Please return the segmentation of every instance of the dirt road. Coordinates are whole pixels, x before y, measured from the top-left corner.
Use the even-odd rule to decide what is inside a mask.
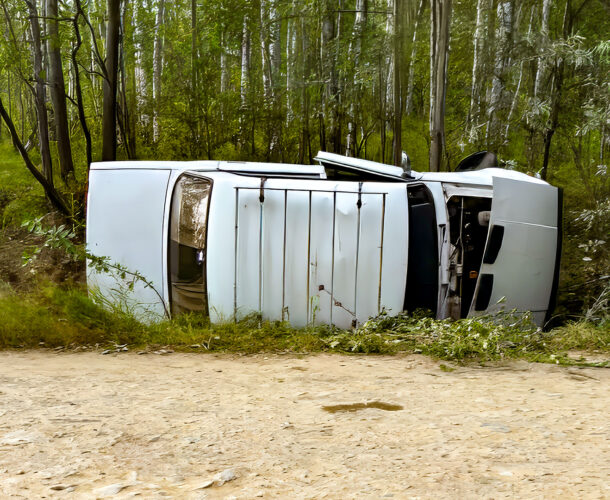
[[[156,355],[34,352],[0,352],[0,498],[11,498],[277,498],[610,498],[610,369],[582,369],[522,363],[483,368],[471,367],[443,371],[439,363],[423,357],[350,357],[334,355],[246,357],[180,354]]]

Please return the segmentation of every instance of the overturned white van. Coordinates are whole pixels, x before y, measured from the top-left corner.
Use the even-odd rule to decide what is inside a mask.
[[[196,310],[216,321],[236,319],[255,312],[270,320],[285,320],[296,326],[324,322],[348,329],[385,310],[391,314],[418,308],[431,309],[438,318],[458,318],[503,310],[532,311],[535,322],[543,326],[552,312],[557,287],[561,242],[561,191],[543,181],[508,169],[466,167],[466,171],[447,173],[420,173],[397,167],[321,152],[316,166],[215,161],[171,162],[150,161],[94,163],[90,172],[87,211],[87,247],[89,252],[140,274],[146,281],[136,282],[133,289],[116,295],[122,284],[116,273],[100,273],[90,266],[87,284],[111,300],[127,300],[140,316],[147,319]]]

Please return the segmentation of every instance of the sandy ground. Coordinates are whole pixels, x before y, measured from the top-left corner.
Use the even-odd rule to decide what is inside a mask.
[[[178,354],[157,355],[33,352],[0,352],[0,498],[258,498],[610,498],[610,369],[582,369],[522,363],[441,371],[439,363],[423,357],[269,356],[246,357]],[[377,402],[403,406],[398,412],[372,408],[330,413],[323,406]]]

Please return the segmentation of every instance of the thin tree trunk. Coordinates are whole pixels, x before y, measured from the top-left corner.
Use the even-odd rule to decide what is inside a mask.
[[[117,84],[119,52],[120,16],[120,6],[121,0],[108,0],[108,21],[106,41],[106,60],[105,67],[106,77],[103,82],[104,92],[102,126],[103,132],[102,161],[116,161],[117,139]]]
[[[251,42],[249,25],[248,20],[248,14],[244,14],[242,29],[240,72],[240,113],[239,117],[240,129],[240,145],[245,152],[248,138],[249,127],[247,127],[248,117],[248,103],[250,80],[250,72]]]
[[[128,127],[128,141],[130,148],[132,158],[137,158],[137,117],[138,113],[137,104],[137,87],[136,72],[135,49],[136,45],[135,34],[135,15],[136,3],[132,2],[129,14],[125,8],[125,18],[129,17],[128,21],[124,23],[124,30],[127,35],[127,26],[129,26],[129,37],[131,45],[130,58],[130,63],[126,66],[129,68],[124,76],[128,80],[125,92],[129,92],[125,103]]]
[[[364,33],[367,20],[367,16],[368,4],[367,0],[356,0],[356,10],[352,35],[354,39],[353,46],[350,43],[350,52],[353,53],[353,58],[354,72],[358,71],[360,63]],[[348,131],[346,139],[346,156],[353,156],[356,154],[357,136],[357,130],[360,119],[360,104],[362,88],[361,83],[355,83],[354,95],[350,103],[349,113],[350,117],[348,124]]]
[[[476,136],[476,131],[480,119],[481,105],[481,93],[483,82],[483,53],[487,32],[487,25],[488,21],[487,17],[489,9],[489,0],[478,0],[477,5],[477,13],[473,44],[474,49],[473,55],[472,83],[470,104],[468,116],[468,133],[473,136]]]
[[[50,91],[54,112],[54,121],[56,133],[61,178],[65,182],[70,178],[74,179],[74,172],[66,102],[65,85],[62,66],[59,35],[58,6],[58,0],[48,0],[48,14],[51,19],[48,22],[50,73]]]
[[[300,77],[301,81],[301,96],[303,108],[301,115],[301,140],[299,146],[299,163],[304,163],[306,151],[309,150],[308,157],[308,163],[311,163],[310,131],[309,126],[309,118],[310,106],[308,89],[305,83],[309,74],[308,67],[309,42],[305,18],[301,18],[300,35],[301,59]]]
[[[191,0],[191,85],[190,114],[193,121],[192,130],[192,145],[191,149],[193,157],[199,157],[200,151],[201,136],[200,121],[199,80],[199,67],[198,63],[199,53],[199,43],[198,18],[197,11],[197,0]]]
[[[538,49],[543,51],[542,57],[538,57],[538,67],[536,73],[534,89],[534,98],[537,99],[542,87],[543,81],[547,71],[546,58],[544,53],[547,49],[549,41],[549,23],[552,0],[543,0],[542,9],[542,16],[540,30],[541,47]]]
[[[127,82],[125,41],[127,34],[127,27],[129,24],[128,12],[129,0],[123,0],[121,28],[121,32],[119,44],[119,72],[118,103],[117,107],[119,129],[121,133],[128,159],[135,159],[135,138],[131,128],[130,108],[128,104],[128,95]],[[133,67],[133,63],[128,66]]]
[[[512,1],[503,1],[498,4],[497,11],[498,26],[496,32],[496,50],[494,71],[488,111],[487,134],[487,144],[489,149],[497,149],[500,145],[500,132],[499,125],[502,118],[501,113],[504,109],[504,97],[506,76],[510,65],[510,55],[512,42],[513,22],[513,8]]]
[[[388,14],[385,26],[385,35],[387,46],[386,55],[385,60],[386,58],[387,77],[385,81],[385,107],[384,114],[389,114],[392,107],[394,72],[394,54],[392,48],[393,44],[392,43],[394,35],[394,3],[401,0],[387,0],[387,10]]]
[[[543,180],[547,179],[551,145],[553,136],[559,124],[560,102],[561,104],[564,77],[565,73],[565,63],[564,58],[559,57],[556,63],[552,80],[550,94],[551,106],[548,124],[543,133],[544,149],[543,162],[540,174]],[[570,36],[574,20],[574,14],[571,9],[571,4],[569,0],[566,4],[563,19],[562,33],[565,41]],[[580,7],[576,13],[580,12],[587,2],[587,0],[583,0]]]
[[[68,205],[50,181],[35,167],[30,158],[18,135],[14,125],[3,104],[0,97],[0,115],[5,122],[10,132],[13,143],[16,147],[21,155],[28,169],[36,179],[42,186],[48,198],[56,209],[67,216],[71,215]]]
[[[405,110],[407,114],[411,114],[413,107],[413,94],[415,75],[415,65],[417,53],[417,38],[420,20],[422,18],[425,0],[420,0],[415,21],[412,41],[411,56],[409,63],[408,82]]]
[[[335,5],[329,0],[325,0],[324,7],[321,35],[321,48],[320,61],[324,85],[323,89],[322,112],[320,116],[321,132],[321,148],[324,150],[329,149],[333,152],[339,152],[334,149],[335,143],[335,135],[336,125],[335,121],[337,104],[336,63],[335,58],[336,52],[332,50],[332,44],[336,39],[334,16]],[[326,120],[328,120],[330,130],[327,138],[326,135]]]
[[[520,64],[520,68],[517,86],[515,91],[508,116],[506,122],[503,141],[505,143],[508,141],[509,131],[512,118],[517,106],[519,100],[521,87],[523,79],[524,71],[525,59],[523,59]],[[535,7],[532,7],[531,11],[529,24],[528,31],[528,38],[531,38]]]
[[[42,170],[43,174],[51,186],[53,186],[52,161],[50,152],[48,118],[46,104],[46,91],[44,78],[42,45],[40,30],[40,26],[38,20],[38,13],[35,0],[27,0],[29,12],[32,37],[33,51],[33,62],[35,86],[35,100],[37,116],[39,145],[42,163]]]
[[[431,34],[430,49],[431,53],[430,84],[430,148],[429,167],[432,172],[440,172],[445,148],[444,122],[445,114],[445,101],[447,82],[447,68],[448,64],[451,10],[451,0],[431,0]]]
[[[270,0],[261,0],[260,15],[260,38],[261,48],[262,70],[262,74],[264,97],[267,104],[272,103],[272,89],[270,44],[267,26],[267,20],[269,17],[269,9],[268,4]]]
[[[72,21],[76,40],[76,43],[73,48],[71,54],[72,67],[74,74],[75,90],[79,120],[85,137],[87,165],[87,170],[89,170],[92,160],[92,143],[90,131],[87,123],[80,79],[80,72],[77,57],[78,52],[82,44],[82,39],[78,22],[79,18],[82,14],[82,9],[80,0],[76,0],[75,3],[77,11]]]
[[[394,107],[393,142],[393,161],[394,165],[400,166],[402,158],[402,113],[401,90],[401,80],[400,82],[402,54],[401,55],[402,33],[401,20],[402,14],[401,7],[402,3],[401,0],[394,0],[393,12],[394,16],[393,31],[394,72],[393,79],[393,103]]]
[[[159,138],[159,125],[158,120],[161,95],[162,70],[163,62],[163,39],[162,30],[164,18],[164,0],[159,0],[156,17],[154,45],[153,52],[153,86],[152,90],[153,106],[153,142],[157,142]]]
[[[337,5],[336,10],[337,14],[336,18],[335,39],[333,66],[333,77],[334,81],[333,96],[334,104],[333,108],[332,131],[333,151],[337,153],[342,153],[342,134],[343,98],[344,80],[340,73],[339,68],[341,57],[341,36],[343,0],[337,0]]]
[[[227,52],[226,43],[226,27],[223,25],[220,38],[220,74],[221,78],[220,83],[220,91],[222,94],[226,93],[229,89],[229,73]]]
[[[279,87],[281,79],[282,50],[281,49],[281,21],[278,8],[278,0],[270,0],[270,11],[269,22],[271,23],[269,31],[270,41],[270,67],[271,77],[272,111],[270,149],[270,155],[273,160],[278,160],[282,152],[281,143],[282,111],[282,104],[281,93]]]
[[[287,20],[286,53],[286,121],[287,125],[291,123],[293,119],[293,110],[294,106],[293,102],[294,86],[294,79],[295,57],[297,38],[296,0],[293,0],[291,7],[291,13],[289,19]]]
[[[243,20],[241,51],[241,62],[240,66],[241,70],[240,79],[240,102],[242,114],[247,107],[248,95],[248,90],[250,75],[250,30],[248,24],[248,16],[245,14]]]

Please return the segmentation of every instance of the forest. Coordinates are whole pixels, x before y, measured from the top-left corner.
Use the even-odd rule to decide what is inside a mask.
[[[91,162],[124,159],[188,160],[205,159],[265,161],[310,164],[318,149],[398,165],[403,150],[408,154],[416,171],[451,171],[463,157],[480,150],[495,151],[503,167],[532,174],[564,189],[565,231],[562,276],[557,316],[560,322],[572,318],[607,319],[610,294],[610,179],[607,166],[610,149],[610,3],[604,0],[177,0],[0,0],[2,29],[0,37],[0,212],[5,240],[9,230],[52,211],[78,235],[82,233],[88,168]]]

